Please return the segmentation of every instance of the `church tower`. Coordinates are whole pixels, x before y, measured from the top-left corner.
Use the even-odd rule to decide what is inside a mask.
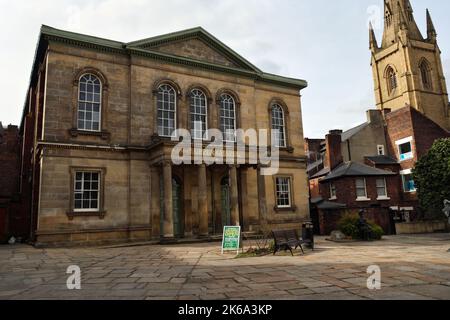
[[[447,130],[450,129],[449,103],[447,90],[441,58],[441,52],[437,43],[437,34],[429,11],[426,12],[427,26],[427,38],[423,37],[417,25],[413,14],[413,10],[409,0],[384,0],[384,30],[383,37],[380,47],[377,41],[372,25],[369,30],[370,48],[372,55],[371,62],[375,87],[376,106],[380,109],[390,109],[395,110],[410,105],[418,110]]]

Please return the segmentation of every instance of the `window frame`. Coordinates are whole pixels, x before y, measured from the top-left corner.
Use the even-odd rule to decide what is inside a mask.
[[[369,201],[367,190],[367,182],[366,178],[356,178],[355,180],[355,184],[356,200],[359,201]],[[358,181],[363,181],[365,196],[359,196],[358,193],[358,189],[363,189],[360,187],[358,187]]]
[[[409,194],[416,193],[417,191],[416,185],[415,187],[414,185],[414,189],[406,190],[405,186],[407,185],[405,184],[406,180],[405,177],[407,176],[411,176],[411,179],[414,183],[414,179],[412,179],[412,169],[408,169],[400,172],[400,175],[402,179],[402,188],[404,193],[411,193]]]
[[[158,136],[164,138],[171,138],[175,136],[176,131],[178,128],[178,91],[171,83],[163,82],[158,85],[156,91],[156,131]],[[174,110],[160,109],[159,104],[160,102],[159,98],[161,93],[160,90],[163,86],[167,86],[173,91],[174,97]],[[162,128],[163,133],[165,128],[162,125],[160,126],[160,120],[164,120],[164,118],[160,119],[159,114],[160,110],[163,112],[168,112],[173,113],[173,118],[174,126],[173,131],[171,135],[165,135],[160,132],[160,127]],[[162,101],[163,103],[166,101]],[[169,104],[171,103],[169,100]],[[171,119],[166,119],[169,120]]]
[[[76,217],[99,217],[100,219],[104,219],[106,212],[104,207],[105,195],[105,184],[106,168],[80,167],[69,167],[70,181],[70,207],[67,213],[69,220],[72,220]],[[88,209],[82,208],[76,209],[75,206],[76,180],[76,174],[81,172],[84,173],[99,173],[98,186],[98,209]]]
[[[73,188],[74,198],[75,198],[74,203],[73,211],[76,212],[99,212],[100,210],[100,201],[101,179],[101,171],[83,170],[84,171],[78,170],[76,171],[75,172],[75,176]],[[98,186],[96,190],[90,189],[89,192],[97,192],[97,207],[95,208],[77,208],[76,205],[77,200],[75,196],[76,196],[77,193],[81,193],[88,192],[88,191],[84,189],[85,175],[89,173],[90,175],[95,174],[99,175],[97,180]],[[81,189],[78,191],[76,185],[78,181],[75,177],[79,174],[83,175],[82,176],[81,185]],[[93,180],[91,177],[91,182],[92,184]],[[89,199],[92,200],[94,199]]]
[[[396,146],[397,146],[398,156],[399,161],[402,162],[414,159],[414,155],[413,142],[413,138],[411,137],[407,137],[409,138],[402,139],[395,142]],[[411,151],[406,153],[402,153],[401,148],[403,146],[407,144],[409,143]],[[406,157],[406,156],[402,158],[402,155],[408,155],[408,157]]]
[[[377,153],[379,156],[383,156],[386,155],[385,150],[385,146],[383,145],[378,145],[377,148]]]
[[[199,88],[194,88],[189,91],[189,122],[190,132],[193,139],[194,140],[198,140],[205,141],[209,140],[208,132],[209,126],[209,101],[207,93],[203,90]],[[193,96],[192,96],[194,91],[198,91],[199,92],[203,95],[205,104],[204,109],[205,107],[205,114],[203,115],[197,113],[193,113],[192,111],[193,103],[192,105]],[[193,123],[192,118],[193,115],[197,115],[204,116],[205,120],[205,129],[203,133],[201,138],[196,137],[194,133],[196,132],[195,128],[192,127]],[[196,106],[194,106],[195,110]],[[202,130],[203,132],[203,127]]]
[[[76,125],[77,130],[87,132],[93,132],[98,133],[102,131],[102,115],[103,93],[103,86],[101,78],[99,77],[95,74],[91,72],[87,72],[82,74],[79,78],[78,83],[77,107],[77,116],[76,120],[77,126]],[[89,101],[85,100],[86,101],[81,102],[80,95],[81,97],[81,81],[83,77],[84,77],[89,75],[94,77],[99,81],[100,85],[100,90],[99,92],[100,96],[100,100],[98,104],[99,107],[99,115],[98,126],[99,126],[98,130],[90,129],[83,129],[79,127],[79,113],[80,103],[85,103],[85,104],[89,103],[94,104],[92,105],[97,104],[93,101]]]
[[[337,200],[337,190],[336,186],[334,182],[330,182],[329,184],[330,192],[330,199],[328,200]]]
[[[109,141],[111,137],[111,133],[107,131],[107,112],[109,101],[109,84],[107,79],[102,72],[97,69],[90,67],[86,67],[79,70],[73,78],[72,89],[72,128],[68,130],[71,137],[76,138],[79,136],[90,136],[97,137]],[[100,82],[101,86],[100,97],[99,120],[99,130],[93,131],[78,128],[78,112],[79,108],[80,86],[80,81],[83,76],[89,74],[90,74],[96,77]]]
[[[226,92],[222,92],[219,96],[219,107],[218,109],[219,127],[222,133],[223,137],[223,142],[226,143],[236,143],[237,141],[237,137],[236,133],[238,129],[237,128],[237,107],[236,98],[230,93]],[[227,140],[228,136],[226,130],[223,130],[222,123],[222,119],[232,119],[229,117],[223,117],[222,114],[222,104],[223,100],[221,99],[225,96],[226,96],[230,97],[233,103],[233,107],[234,115],[233,119],[234,129],[234,135],[233,133],[234,139],[232,140]]]
[[[292,184],[293,180],[292,176],[282,175],[278,175],[274,177],[274,181],[275,201],[275,208],[279,210],[290,210],[295,209],[295,205],[294,204]],[[288,197],[289,205],[279,205],[279,195],[282,191],[278,191],[278,180],[280,179],[286,179],[288,182],[287,187],[288,185]]]
[[[377,196],[377,200],[390,200],[387,188],[387,182],[385,177],[381,178],[376,178],[376,186]],[[379,181],[383,181],[384,195],[380,195],[379,192],[379,188],[381,188],[378,184]]]
[[[283,123],[282,126],[283,132],[282,130],[283,138],[283,144],[279,144],[279,140],[277,141],[277,145],[274,146],[277,148],[281,148],[279,149],[287,148],[288,146],[287,136],[286,123],[286,114],[285,110],[282,105],[276,102],[273,102],[270,109],[271,117],[270,116],[271,126],[271,130],[275,130],[279,128],[274,128],[274,113],[275,109],[276,109],[280,110],[282,115],[281,119]]]

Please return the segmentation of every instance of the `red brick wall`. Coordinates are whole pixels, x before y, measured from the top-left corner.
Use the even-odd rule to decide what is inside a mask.
[[[18,191],[18,187],[20,172],[19,153],[20,155],[20,144],[18,128],[15,126],[10,126],[6,129],[2,130],[0,141],[0,198],[12,198]]]
[[[382,227],[386,234],[392,232],[389,217],[389,208],[396,206],[403,206],[403,202],[400,189],[401,183],[399,175],[393,176],[385,176],[388,196],[391,200],[377,200],[378,197],[376,187],[376,181],[377,177],[366,177],[367,195],[370,201],[357,201],[356,188],[356,177],[346,177],[333,181],[336,187],[337,200],[335,202],[348,205],[346,209],[342,210],[329,211],[325,212],[320,211],[319,216],[321,228],[321,234],[328,234],[332,231],[337,229],[337,223],[346,210],[353,211],[357,211],[363,208],[367,213],[366,218],[371,219]],[[320,183],[320,194],[325,199],[330,199],[330,190],[329,183]]]

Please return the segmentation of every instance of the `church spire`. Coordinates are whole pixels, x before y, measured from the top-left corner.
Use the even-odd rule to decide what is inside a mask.
[[[426,10],[427,22],[427,32],[428,40],[435,40],[437,35],[437,33],[432,20],[431,15],[428,9]]]
[[[409,0],[384,0],[385,29],[384,30],[382,46],[384,48],[388,47],[398,41],[398,34],[401,29],[407,31],[408,38],[410,39],[422,41],[424,40],[415,21],[412,7]]]

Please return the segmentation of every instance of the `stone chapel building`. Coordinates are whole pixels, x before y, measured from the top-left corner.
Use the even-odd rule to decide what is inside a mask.
[[[20,129],[23,137],[21,179],[24,200],[29,202],[31,238],[40,245],[114,242],[159,239],[170,241],[185,237],[209,237],[222,233],[224,225],[241,225],[244,231],[257,231],[264,225],[274,229],[288,227],[300,228],[302,222],[309,220],[309,196],[306,172],[300,93],[307,85],[305,81],[265,73],[240,56],[202,28],[197,28],[129,43],[118,42],[42,26]],[[280,171],[274,176],[261,176],[262,165],[248,163],[237,165],[175,165],[171,159],[171,152],[176,143],[170,140],[176,128],[188,128],[199,140],[206,129],[215,128],[232,133],[224,138],[236,143],[235,129],[279,129],[276,144],[280,152]]]

